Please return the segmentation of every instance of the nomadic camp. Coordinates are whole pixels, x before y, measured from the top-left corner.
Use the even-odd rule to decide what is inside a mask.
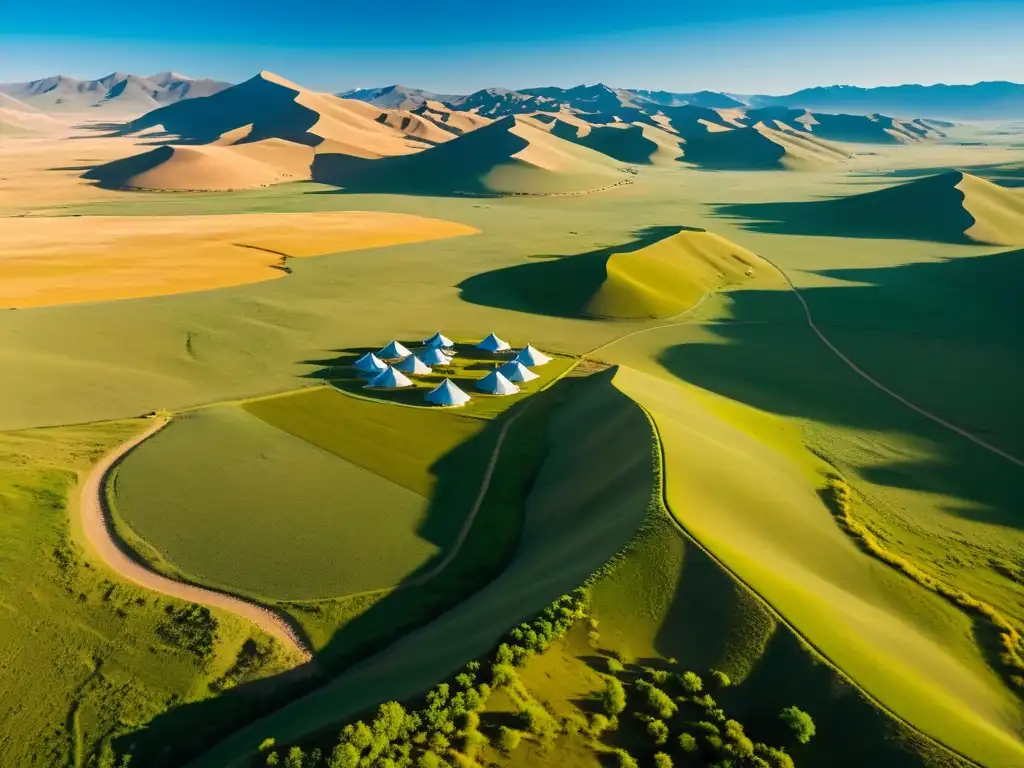
[[[550,362],[551,358],[534,348],[529,343],[525,348],[520,351],[514,359],[519,362],[528,367],[533,367],[543,365]]]
[[[431,368],[423,362],[415,355],[410,355],[394,365],[395,369],[403,373],[413,375],[426,375],[431,373]]]
[[[398,341],[393,340],[383,348],[377,352],[377,357],[383,360],[393,360],[407,357],[412,354],[410,350]]]
[[[357,370],[363,373],[377,375],[388,367],[378,357],[371,352],[368,352],[361,356],[353,363],[353,367]]]
[[[491,333],[475,346],[475,348],[494,353],[508,350],[511,348],[509,344],[495,335],[494,333]]]
[[[511,382],[516,383],[524,383],[539,378],[538,374],[531,371],[527,367],[517,360],[512,360],[496,369],[498,372]]]
[[[449,365],[452,359],[447,355],[438,347],[432,347],[418,355],[419,359],[424,363],[428,365]]]
[[[519,387],[511,382],[503,375],[498,370],[494,370],[476,383],[476,388],[485,393],[497,395],[510,395],[519,392]]]
[[[426,394],[424,398],[427,403],[438,406],[453,407],[463,405],[472,398],[447,378],[442,383]]]
[[[385,370],[369,381],[365,388],[382,389],[397,389],[410,387],[414,386],[413,382],[401,372],[397,370],[392,366],[388,366]]]
[[[431,337],[423,341],[424,346],[435,347],[450,348],[454,346],[454,342],[450,339],[442,334],[438,331]]]

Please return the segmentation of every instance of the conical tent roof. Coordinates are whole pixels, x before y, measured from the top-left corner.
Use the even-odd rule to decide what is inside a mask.
[[[425,364],[415,355],[410,355],[395,365],[396,370],[400,371],[407,374],[418,375],[423,375],[431,373],[431,368]]]
[[[387,366],[370,351],[361,356],[353,363],[353,367],[362,372],[367,373],[372,373],[376,374],[382,372]]]
[[[449,348],[454,346],[454,342],[439,332],[436,332],[433,336],[423,342],[424,346]]]
[[[487,337],[477,344],[476,348],[491,352],[496,352],[510,349],[510,345],[505,341],[497,337],[494,333],[490,333]]]
[[[392,340],[389,344],[376,353],[378,357],[385,360],[390,359],[403,358],[410,355],[412,352],[398,341]]]
[[[528,344],[515,358],[525,366],[532,367],[546,364],[551,358]]]
[[[413,382],[402,373],[398,371],[392,366],[388,366],[385,370],[369,381],[366,386],[371,388],[386,389],[393,389],[404,388],[413,386]]]
[[[476,383],[476,388],[484,392],[497,395],[510,395],[519,391],[519,387],[511,382],[496,369]]]
[[[433,347],[418,355],[421,361],[429,365],[447,365],[451,363],[451,358],[448,356],[437,347]]]
[[[527,367],[517,360],[513,360],[497,368],[498,372],[511,382],[520,383],[527,382],[538,378],[538,374],[532,372]]]
[[[440,385],[426,394],[424,399],[428,403],[441,406],[459,406],[464,404],[470,400],[470,396],[446,378]]]

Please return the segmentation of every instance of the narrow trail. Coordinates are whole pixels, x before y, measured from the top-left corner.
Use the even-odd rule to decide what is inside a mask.
[[[762,256],[760,256],[780,274],[801,305],[808,325],[821,342],[851,369],[870,384],[912,410],[945,428],[967,439],[982,448],[1020,467],[1024,467],[1024,461],[987,442],[968,431],[934,414],[894,391],[873,377],[861,368],[832,343],[816,324],[809,306],[799,290],[785,271],[773,262]]]
[[[170,419],[154,419],[155,423],[144,432],[121,444],[92,468],[82,483],[80,498],[80,516],[85,536],[104,562],[122,577],[145,588],[180,599],[226,610],[250,621],[287,646],[295,650],[308,660],[312,658],[310,650],[285,620],[265,607],[234,596],[167,578],[141,565],[125,551],[113,530],[105,498],[104,489],[111,470],[129,453],[168,424]]]

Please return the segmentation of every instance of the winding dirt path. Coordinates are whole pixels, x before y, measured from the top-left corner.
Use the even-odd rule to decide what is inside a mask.
[[[169,423],[170,419],[154,419],[154,423],[144,432],[121,444],[92,468],[82,483],[80,499],[80,516],[85,536],[104,562],[120,576],[145,588],[181,599],[229,611],[250,621],[287,646],[297,651],[307,659],[313,658],[310,650],[289,624],[281,617],[264,607],[237,597],[167,578],[141,565],[126,552],[113,530],[105,500],[104,488],[110,472],[126,455]]]

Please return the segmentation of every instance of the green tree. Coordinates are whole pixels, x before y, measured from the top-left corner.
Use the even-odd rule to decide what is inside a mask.
[[[275,738],[267,738],[262,741],[257,749],[261,752],[264,752],[274,747],[276,743]]]
[[[446,764],[438,755],[430,751],[426,751],[419,756],[417,763],[417,768],[443,768]]]
[[[489,743],[485,735],[479,731],[474,729],[465,731],[462,736],[462,751],[471,758],[475,758]]]
[[[613,657],[608,657],[607,662],[608,672],[613,675],[616,675],[620,673],[624,670],[623,664]]]
[[[653,740],[656,746],[660,746],[666,743],[669,733],[669,728],[662,720],[652,719],[647,724],[647,731]]]
[[[754,746],[752,741],[745,735],[743,727],[738,721],[732,720],[726,720],[723,730],[724,735],[726,739],[732,747],[731,751],[738,757],[747,759],[754,755]]]
[[[492,686],[499,688],[507,688],[513,686],[518,680],[518,675],[515,669],[511,664],[501,663],[495,663],[492,667]]]
[[[499,731],[498,746],[501,751],[507,754],[516,749],[520,743],[522,734],[519,730],[501,726]]]
[[[684,753],[692,753],[696,751],[698,746],[695,737],[687,733],[682,733],[679,738],[679,745]]]
[[[626,694],[621,682],[617,679],[613,677],[606,679],[606,686],[602,696],[602,701],[606,712],[610,715],[617,715],[624,711],[626,704]]]
[[[618,760],[618,764],[619,768],[639,768],[637,761],[630,753],[623,749],[618,749],[616,753]]]
[[[430,735],[428,743],[430,750],[436,753],[444,753],[450,746],[450,742],[448,738],[441,733],[436,732]]]
[[[328,759],[328,768],[358,768],[361,756],[360,752],[354,745],[349,742],[342,742],[337,745]]]
[[[768,746],[762,743],[755,744],[755,753],[762,758],[773,768],[794,768],[794,763],[791,757],[784,750]]]
[[[673,762],[669,756],[663,752],[659,752],[654,754],[653,761],[654,768],[673,768]]]
[[[721,689],[728,688],[731,684],[731,678],[724,671],[718,670],[711,670],[711,677],[716,686]]]
[[[703,689],[703,682],[697,674],[691,671],[685,671],[680,677],[680,682],[684,690],[690,694],[697,694]]]
[[[779,717],[789,728],[800,744],[807,744],[815,734],[816,730],[814,722],[809,714],[795,706],[790,706],[782,710]]]
[[[305,761],[305,755],[302,749],[298,746],[293,746],[290,749],[285,760],[285,768],[303,768]]]
[[[603,732],[609,728],[609,720],[604,714],[598,713],[591,714],[591,716],[588,728],[590,735],[594,738],[598,738]]]
[[[267,754],[265,764],[272,767],[279,765],[279,757],[277,751],[271,751]]]

